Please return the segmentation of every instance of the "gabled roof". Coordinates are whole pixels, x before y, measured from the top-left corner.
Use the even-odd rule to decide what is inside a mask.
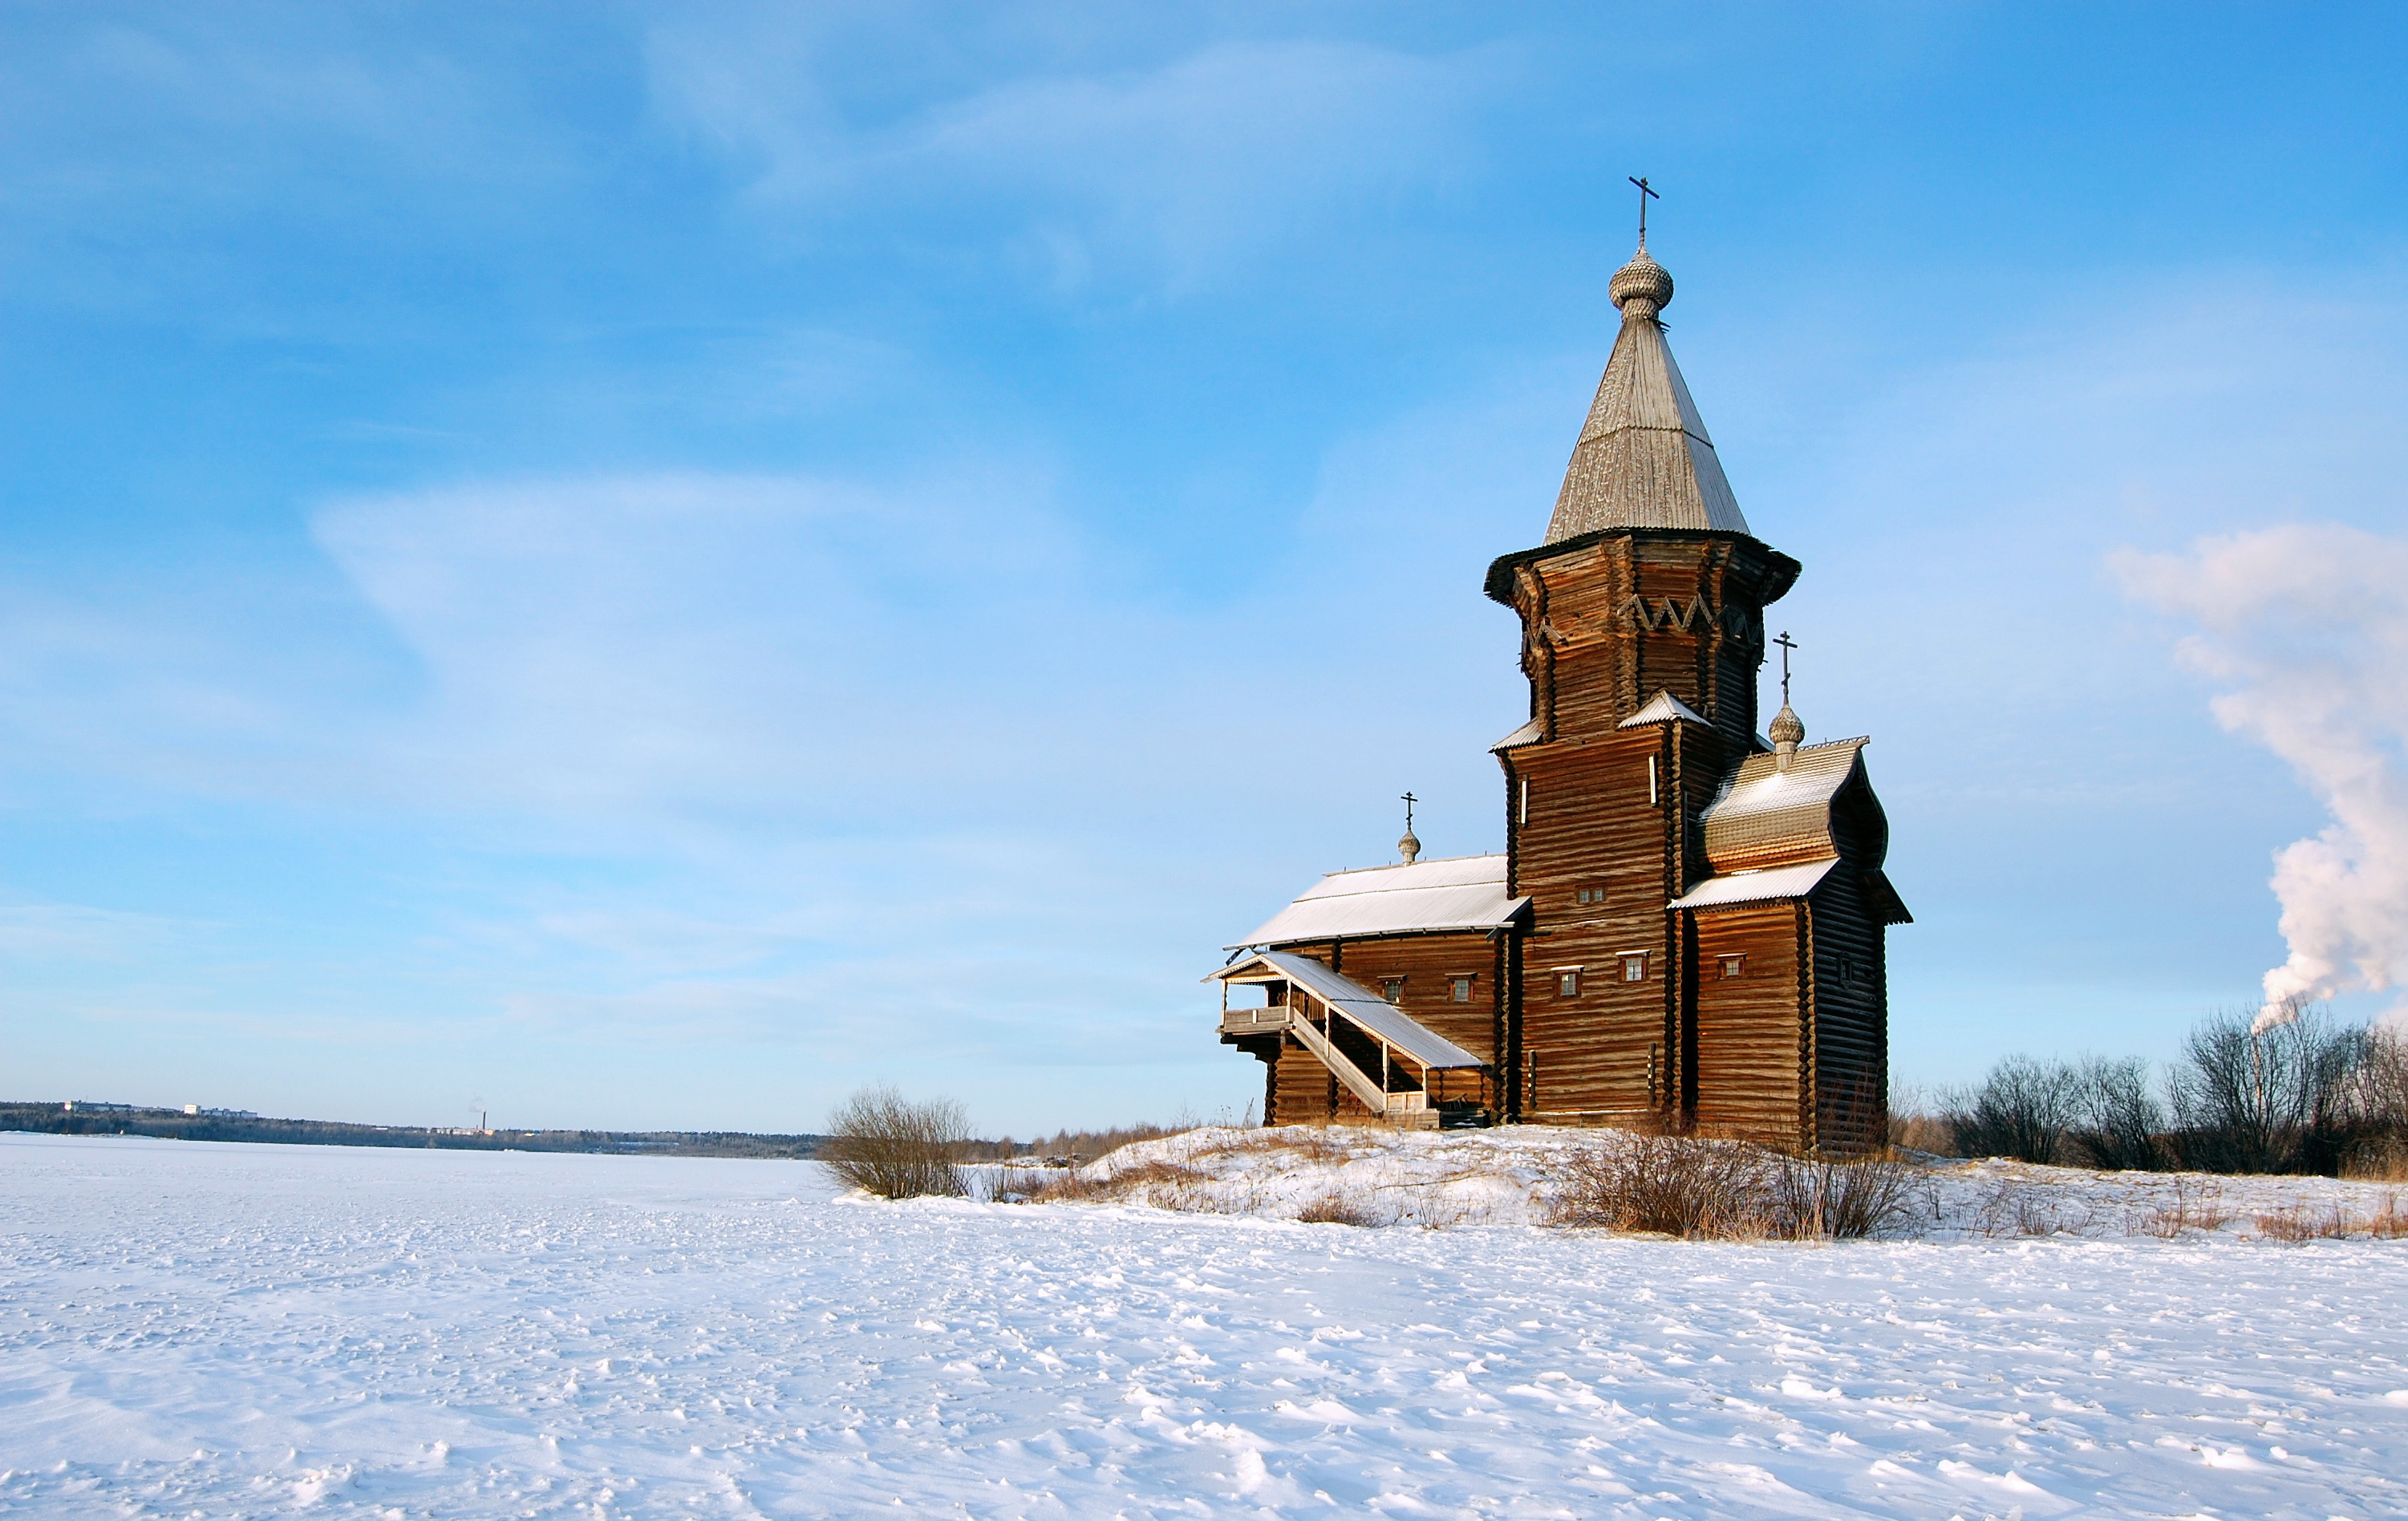
[[[1785,772],[1775,755],[1759,753],[1746,757],[1702,817],[1707,859],[1719,874],[1752,867],[1797,864],[1841,854],[1831,818],[1833,801],[1858,770],[1860,752],[1870,739],[1856,738],[1799,748]],[[1878,859],[1863,864],[1877,868]]]
[[[1708,721],[1665,689],[1659,689],[1657,696],[1616,726],[1625,729],[1657,724],[1685,721],[1711,727]]]
[[[1326,876],[1244,940],[1224,949],[1389,934],[1425,933],[1504,927],[1522,912],[1529,900],[1506,893],[1506,856],[1498,854],[1442,859],[1338,872]]]
[[[1261,952],[1211,975],[1206,981],[1258,981],[1266,969],[1305,988],[1315,997],[1426,1067],[1443,1069],[1476,1068],[1484,1065],[1477,1056],[1412,1019],[1382,997],[1310,957],[1277,952]]]
[[[1551,544],[1599,530],[1636,527],[1750,532],[1657,321],[1657,309],[1671,297],[1671,280],[1643,250],[1613,278],[1612,289],[1623,323],[1575,446],[1545,539]]]

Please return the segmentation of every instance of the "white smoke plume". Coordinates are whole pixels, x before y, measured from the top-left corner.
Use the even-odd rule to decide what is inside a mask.
[[[2181,554],[2118,554],[2114,564],[2128,594],[2200,625],[2178,648],[2182,659],[2226,688],[2212,700],[2212,712],[2228,730],[2253,738],[2287,762],[2332,817],[2326,829],[2276,851],[2272,880],[2289,957],[2265,974],[2259,1029],[2294,1018],[2301,1004],[2348,991],[2391,989],[2408,981],[2408,543],[2340,524],[2298,524],[2200,539]],[[2405,999],[2386,1014],[2395,1022],[2408,1014]]]

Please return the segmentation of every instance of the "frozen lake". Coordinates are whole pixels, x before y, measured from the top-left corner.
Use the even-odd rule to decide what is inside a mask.
[[[2396,1517],[2408,1498],[2408,1243],[2014,1241],[1798,1247],[1612,1240],[1526,1227],[1364,1229],[1087,1207],[846,1202],[809,1163],[256,1146],[4,1135],[0,1150],[0,1515],[519,1517],[973,1515],[1983,1516]]]

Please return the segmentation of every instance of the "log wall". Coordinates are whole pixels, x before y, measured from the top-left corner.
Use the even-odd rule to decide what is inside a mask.
[[[1794,899],[1701,911],[1694,915],[1698,975],[1695,1030],[1696,1065],[1690,1099],[1696,1127],[1699,1134],[1742,1137],[1791,1147],[1801,1142],[1800,1117],[1808,1097],[1804,1081],[1808,1059],[1806,963],[1799,951],[1806,929],[1805,908]],[[1734,954],[1744,957],[1739,978],[1722,978],[1719,958]]]
[[[1678,943],[1665,906],[1677,863],[1683,814],[1670,737],[1661,725],[1520,749],[1506,754],[1509,796],[1516,799],[1509,847],[1509,890],[1533,898],[1533,932],[1521,943],[1518,1110],[1526,1118],[1598,1116],[1652,1109],[1667,1090],[1677,1054]],[[1622,954],[1644,952],[1647,976],[1641,982],[1625,982]],[[1568,997],[1559,991],[1561,968],[1580,967],[1578,993]],[[1649,762],[1656,764],[1655,801],[1650,800]],[[1602,901],[1581,902],[1583,893],[1602,894]],[[1527,782],[1527,811],[1518,803]]]

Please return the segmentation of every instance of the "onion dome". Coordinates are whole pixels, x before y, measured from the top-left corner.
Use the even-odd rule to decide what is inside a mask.
[[[1613,306],[1624,310],[1626,317],[1651,316],[1667,305],[1672,297],[1674,285],[1670,274],[1642,249],[1610,280],[1608,293]],[[1630,307],[1633,302],[1644,303],[1636,311]]]
[[[1404,865],[1413,865],[1421,849],[1421,843],[1409,825],[1406,832],[1398,841],[1398,848]]]
[[[1778,769],[1788,770],[1792,757],[1805,737],[1803,723],[1785,701],[1783,707],[1769,726],[1769,736],[1773,743]]]

